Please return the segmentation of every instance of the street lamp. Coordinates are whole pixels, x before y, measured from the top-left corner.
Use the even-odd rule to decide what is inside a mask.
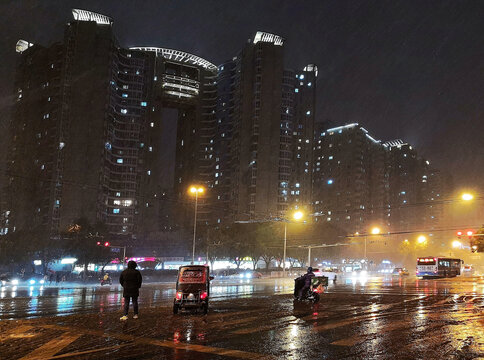
[[[287,235],[287,224],[289,220],[289,219],[286,218],[284,221],[284,241],[283,260],[283,264],[282,262],[283,268],[283,276],[284,278],[286,274],[285,271],[286,255]],[[303,212],[299,211],[297,211],[292,214],[293,219],[297,221],[302,219],[304,215]]]
[[[192,251],[192,260],[191,264],[193,265],[194,264],[195,252],[196,230],[197,214],[198,200],[198,196],[203,193],[205,189],[201,186],[191,186],[189,190],[190,194],[195,196],[195,201],[194,222],[193,238]]]
[[[417,239],[417,242],[420,244],[422,244],[426,242],[427,240],[427,239],[424,235],[420,235]]]
[[[381,230],[379,227],[373,227],[370,232],[372,236],[373,235],[377,235],[380,234]],[[364,258],[366,261],[367,255],[367,236],[365,236],[364,251]]]
[[[466,201],[470,201],[474,199],[474,196],[472,194],[468,193],[463,193],[461,197],[462,200]]]
[[[460,241],[456,240],[455,239],[452,243],[452,247],[455,248],[461,248],[462,244]]]

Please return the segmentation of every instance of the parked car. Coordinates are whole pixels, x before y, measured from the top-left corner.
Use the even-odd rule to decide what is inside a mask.
[[[247,279],[254,278],[258,279],[262,278],[262,274],[260,272],[248,270],[247,271],[241,272],[239,275],[240,278]]]
[[[392,276],[408,276],[409,274],[408,270],[405,268],[395,268],[392,273]]]
[[[462,269],[462,273],[465,277],[466,275],[468,276],[473,275],[475,272],[475,270],[473,266],[469,264],[465,265],[464,265]]]

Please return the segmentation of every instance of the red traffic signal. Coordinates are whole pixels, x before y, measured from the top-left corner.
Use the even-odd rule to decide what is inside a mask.
[[[100,240],[99,242],[98,240],[97,245],[100,246],[101,244]]]
[[[109,242],[105,242],[104,245],[106,247],[107,247],[111,244]]]
[[[462,231],[457,231],[457,236],[460,237],[464,234],[463,233]]]
[[[470,239],[471,239],[474,233],[472,230],[468,230],[466,233],[469,238]]]

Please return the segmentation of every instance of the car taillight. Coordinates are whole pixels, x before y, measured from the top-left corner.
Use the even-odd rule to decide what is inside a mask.
[[[208,295],[209,294],[205,291],[201,293],[200,298],[200,299],[204,300],[203,299],[207,298]]]
[[[177,300],[181,300],[182,298],[182,292],[177,292],[176,294],[176,298]]]

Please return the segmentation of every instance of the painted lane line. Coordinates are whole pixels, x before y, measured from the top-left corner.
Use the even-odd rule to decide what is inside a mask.
[[[124,343],[126,344],[121,344],[113,346],[106,347],[83,351],[67,353],[59,355],[49,357],[48,360],[62,359],[72,357],[80,356],[94,353],[104,351],[116,350],[122,347],[129,345],[131,345],[131,343]]]
[[[36,335],[35,333],[28,333],[29,330],[33,329],[33,326],[29,325],[21,325],[17,327],[7,331],[0,333],[0,341],[4,341],[11,338],[21,338],[32,337]]]
[[[203,353],[208,353],[243,359],[254,360],[265,359],[269,360],[277,358],[269,355],[236,350],[200,345],[164,340],[160,340],[149,338],[143,338],[138,336],[116,333],[112,333],[96,330],[83,329],[82,334],[116,338],[122,340],[131,342],[135,344],[146,344],[181,350],[191,351]],[[42,325],[43,328],[53,329],[67,331],[65,332],[73,331],[73,328],[56,325]]]
[[[54,355],[82,336],[82,334],[64,333],[59,337],[52,340],[39,347],[33,351],[18,360],[35,360],[46,359]]]
[[[285,322],[292,321],[296,320],[297,318],[293,316],[288,316],[277,319],[277,320],[282,323],[263,326],[259,326],[254,328],[248,328],[236,330],[231,332],[231,334],[242,335],[250,334],[252,333],[271,330],[279,328],[279,327],[288,325],[290,324],[284,324]]]

